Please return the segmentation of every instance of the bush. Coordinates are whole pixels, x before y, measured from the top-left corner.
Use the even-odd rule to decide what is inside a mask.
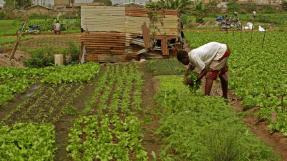
[[[276,13],[276,9],[274,7],[267,5],[262,8],[262,13],[268,13],[268,14],[272,13]]]
[[[237,13],[240,9],[240,5],[234,0],[232,0],[228,2],[227,7],[228,5],[228,10],[229,12],[233,12],[237,11]]]
[[[204,21],[204,17],[206,17],[206,12],[207,10],[204,4],[200,1],[201,2],[197,2],[197,5],[196,3],[195,8],[193,14],[195,15],[196,19],[196,23],[203,23]]]
[[[2,11],[0,11],[0,19],[2,20],[6,18],[6,16],[4,12]]]
[[[51,19],[55,16],[43,14],[34,14],[36,13],[32,14],[28,17],[31,19],[47,19],[51,18]]]
[[[67,52],[66,54],[71,56],[71,63],[75,63],[79,62],[80,49],[79,46],[78,46],[73,42],[69,42],[69,49],[68,47]]]
[[[38,49],[33,52],[30,59],[29,59],[24,62],[25,66],[30,67],[40,68],[41,67],[52,66],[54,62],[54,56],[53,58],[54,52],[55,51],[51,48],[41,48],[43,49]]]
[[[181,16],[181,21],[183,24],[183,25],[188,27],[192,26],[192,17],[190,15],[184,14]]]
[[[287,11],[287,0],[283,0],[282,3],[282,9],[286,11]]]
[[[256,4],[254,3],[248,3],[250,4],[246,4],[240,5],[241,10],[244,10],[246,12],[244,13],[250,14],[254,11],[258,11],[258,8]]]

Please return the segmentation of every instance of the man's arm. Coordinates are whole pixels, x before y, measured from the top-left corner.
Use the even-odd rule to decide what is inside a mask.
[[[196,66],[200,71],[200,73],[197,79],[197,81],[201,80],[206,74],[208,71],[205,64],[204,63],[198,56],[193,56],[191,60],[195,66],[194,67]]]
[[[199,81],[207,74],[208,70],[205,68],[204,68],[199,75],[197,79],[197,81]]]

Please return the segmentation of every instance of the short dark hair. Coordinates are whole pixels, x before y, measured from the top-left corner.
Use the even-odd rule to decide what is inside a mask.
[[[185,58],[186,59],[188,57],[188,53],[187,52],[183,50],[179,50],[177,53],[177,57],[178,61],[183,62]]]

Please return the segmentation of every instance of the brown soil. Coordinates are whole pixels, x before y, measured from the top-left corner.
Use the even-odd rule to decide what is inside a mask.
[[[16,95],[14,99],[10,101],[6,104],[2,106],[0,106],[0,121],[1,121],[7,117],[7,115],[8,115],[17,108],[17,106],[23,102],[25,100],[32,94],[34,93],[34,91],[38,89],[39,85],[32,85],[26,92],[22,94]]]
[[[74,100],[74,106],[76,107],[77,111],[81,111],[81,113],[84,109],[86,101],[93,93],[95,88],[96,82],[95,84],[96,80],[92,80],[94,81],[90,82],[85,86],[80,95],[78,98],[79,99]]]
[[[10,58],[10,54],[11,50],[9,53],[9,51],[4,53],[0,53],[0,67],[24,67],[23,61],[24,62],[28,57],[29,59],[29,54],[25,53],[27,52],[20,51],[18,50],[15,54],[15,58],[10,61],[9,56]]]
[[[70,42],[71,42],[75,43],[79,45],[80,43],[80,34],[76,33],[72,33],[74,34],[66,34],[58,35],[48,34],[34,35],[30,35],[28,40],[25,40],[21,41],[17,51],[15,55],[15,59],[11,61],[9,60],[9,56],[14,44],[12,43],[2,45],[5,47],[0,51],[0,66],[9,66],[20,67],[24,67],[24,63],[23,65],[24,60],[25,60],[30,57],[30,52],[32,49],[47,48],[49,47],[54,48],[67,48]]]
[[[155,133],[156,131],[159,127],[159,117],[158,117],[156,109],[155,110],[156,105],[154,101],[154,96],[157,88],[156,85],[159,85],[153,77],[151,73],[145,72],[144,73],[144,83],[142,99],[143,101],[143,113],[141,116],[142,121],[144,121],[143,130],[144,134],[143,145],[147,151],[148,153],[149,160],[153,160],[152,153],[154,152],[156,155],[159,159],[159,155],[161,146],[161,141],[159,136]],[[150,119],[148,121],[144,120],[146,119]],[[143,67],[142,70],[144,71]]]
[[[76,115],[70,116],[66,115],[62,117],[61,118],[58,122],[55,123],[56,133],[56,142],[57,150],[55,156],[55,161],[68,161],[72,160],[68,155],[66,148],[68,144],[68,137],[69,129],[72,128],[74,120],[79,116],[78,114]],[[88,83],[84,88],[81,93],[79,97],[78,95],[78,99],[74,100],[74,105],[78,113],[79,113],[83,112],[85,104],[85,102],[93,93],[95,86],[94,80],[93,82]]]
[[[277,133],[270,133],[268,126],[266,122],[259,122],[255,114],[255,112],[258,110],[255,108],[245,112],[246,115],[243,120],[244,122],[255,135],[265,143],[271,147],[275,153],[277,153],[281,156],[282,160],[283,161],[287,161],[287,138],[282,135],[283,134]],[[243,107],[241,103],[239,98],[235,95],[233,91],[229,90],[229,104],[233,107],[236,112],[243,112]],[[213,95],[221,96],[222,92],[221,91],[220,81],[215,81],[213,85],[212,94]]]
[[[68,136],[69,130],[72,126],[74,124],[72,124],[76,117],[74,116],[63,116],[59,121],[55,123],[56,137],[56,148],[57,148],[55,156],[55,161],[69,161],[73,159],[69,158],[68,154],[66,150],[66,148],[68,144]]]

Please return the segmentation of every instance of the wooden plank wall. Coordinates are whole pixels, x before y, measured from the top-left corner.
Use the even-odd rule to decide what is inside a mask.
[[[144,8],[126,7],[121,7],[99,6],[81,6],[81,26],[84,30],[92,32],[104,31],[111,32],[115,31],[116,32],[125,32],[130,33],[141,34],[142,32],[141,26],[145,23],[149,26],[150,22],[148,15],[148,10]],[[177,12],[173,10],[161,10],[163,11],[158,11],[159,15],[162,15],[160,22],[156,23],[156,35],[178,35],[178,19]]]
[[[86,54],[85,59],[89,61],[106,62],[113,62],[124,61],[133,56],[128,54],[133,50],[130,47],[131,38],[137,35],[142,35],[142,26],[145,22],[150,27],[150,22],[148,14],[148,10],[144,8],[124,7],[96,6],[81,6],[81,27],[88,32],[82,33],[81,40],[81,44],[85,47],[87,55]],[[158,12],[162,17],[160,22],[156,24],[156,35],[163,35],[176,37],[178,34],[178,21],[177,12],[172,10],[166,10]],[[132,54],[136,54],[133,51]]]
[[[81,9],[81,26],[84,30],[94,32],[100,31],[100,32],[104,31],[113,32],[125,32],[125,8],[123,7],[97,6],[97,7],[94,6],[82,6]]]
[[[83,33],[81,37],[81,43],[86,49],[86,53],[88,53],[86,56],[86,60],[93,61],[105,62],[110,61],[114,61],[116,62],[125,60],[127,56],[125,53],[127,52],[127,48],[131,39],[131,35],[130,34],[115,32],[86,32],[88,33]]]

